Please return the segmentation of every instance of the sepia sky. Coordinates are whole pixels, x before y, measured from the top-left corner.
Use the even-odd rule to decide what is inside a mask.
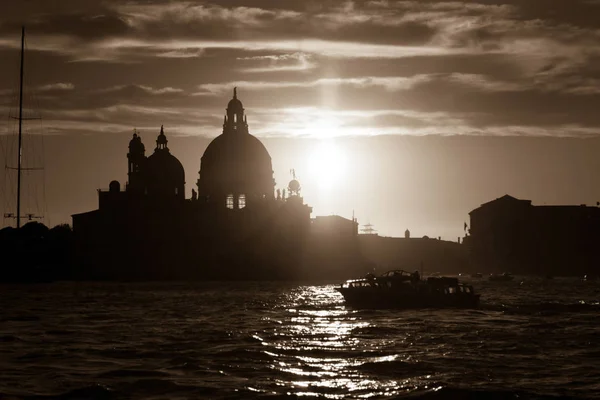
[[[4,3],[0,19],[0,99],[4,135],[12,133],[14,125],[7,117],[15,106],[15,91],[18,86],[20,30],[23,23],[27,29],[26,82],[43,116],[47,218],[50,225],[70,221],[70,214],[97,208],[96,190],[114,179],[126,182],[126,152],[133,128],[138,128],[149,151],[163,123],[172,153],[184,163],[188,196],[196,183],[202,153],[211,139],[221,133],[224,110],[235,85],[246,110],[250,132],[262,140],[271,154],[278,187],[285,187],[293,167],[303,186],[303,195],[317,215],[357,216],[361,225],[370,222],[383,235],[402,235],[407,227],[417,236],[428,235],[454,240],[463,233],[463,224],[472,208],[507,193],[540,204],[596,204],[600,193],[600,0],[428,1],[168,1],[25,0]],[[13,193],[4,187],[3,197]],[[4,213],[11,200],[4,200]]]

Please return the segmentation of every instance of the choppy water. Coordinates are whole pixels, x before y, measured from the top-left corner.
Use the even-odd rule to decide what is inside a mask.
[[[282,283],[122,284],[92,283],[68,283],[0,286],[0,398],[121,399],[267,398],[290,396],[341,398],[539,398],[550,397],[600,398],[600,285],[564,279],[502,283],[474,282],[475,287],[482,295],[482,307],[477,310],[362,311],[346,309],[334,286]]]

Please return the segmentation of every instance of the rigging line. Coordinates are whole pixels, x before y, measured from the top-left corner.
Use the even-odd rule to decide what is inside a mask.
[[[41,170],[41,191],[40,188],[39,176],[34,177],[30,174],[28,174],[29,179],[30,193],[33,197],[33,201],[38,214],[42,214],[39,219],[43,219],[47,212],[46,189],[45,151],[45,138],[43,120],[39,97],[38,97],[34,85],[29,83],[33,80],[28,78],[26,85],[30,89],[26,91],[29,104],[31,105],[29,111],[32,117],[28,120],[39,120],[39,134],[31,133],[28,136],[28,140],[31,144],[30,148],[32,156],[38,165],[42,165],[42,167],[29,169],[30,171]],[[28,50],[28,43],[25,39],[25,50]],[[28,77],[32,75],[28,73]],[[39,149],[37,145],[39,142]]]
[[[42,215],[46,216],[45,223],[50,226],[50,219],[48,211],[48,207],[46,193],[46,170],[47,169],[43,168],[42,173],[42,201],[43,206]],[[45,165],[45,134],[44,123],[41,117],[41,112],[40,110],[41,139],[42,165]]]
[[[40,122],[39,123],[40,130],[39,135],[40,149],[39,158],[37,161],[41,166],[41,194],[37,189],[35,198],[36,206],[39,214],[41,214],[41,220],[48,214],[46,192],[46,179],[45,158],[45,133],[43,116],[39,98],[34,88],[30,90],[31,103],[36,111],[37,109],[37,118]],[[49,224],[49,218],[44,221]],[[27,43],[25,45],[27,48]]]
[[[20,71],[20,80],[19,103],[19,127],[18,152],[18,164],[19,170],[17,178],[17,229],[21,228],[20,227],[20,209],[21,203],[20,199],[21,193],[21,176],[22,148],[22,119],[21,121],[22,113],[23,91],[24,58],[25,29],[23,25],[22,30],[21,40]]]

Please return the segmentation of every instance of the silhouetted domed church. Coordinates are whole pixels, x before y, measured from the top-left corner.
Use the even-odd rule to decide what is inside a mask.
[[[289,184],[287,197],[278,190],[276,195],[270,154],[260,140],[250,134],[243,106],[234,88],[233,98],[228,104],[223,126],[223,132],[211,142],[203,154],[197,184],[198,190],[192,190],[192,199],[185,199],[185,172],[181,163],[169,150],[167,137],[162,125],[153,154],[147,157],[141,137],[135,132],[129,144],[128,161],[128,181],[123,191],[118,181],[111,182],[108,190],[99,190],[99,209],[73,216],[73,228],[77,242],[77,263],[86,277],[102,279],[223,278],[291,278],[297,270],[310,228],[312,209],[304,203],[300,193],[300,183],[294,178]]]

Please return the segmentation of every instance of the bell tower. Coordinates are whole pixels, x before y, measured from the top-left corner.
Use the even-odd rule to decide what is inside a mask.
[[[143,172],[143,165],[146,159],[145,154],[145,147],[141,140],[141,138],[138,134],[137,130],[134,129],[133,137],[129,143],[129,151],[127,155],[128,161],[128,178],[127,191],[143,191],[144,185],[142,174]]]

